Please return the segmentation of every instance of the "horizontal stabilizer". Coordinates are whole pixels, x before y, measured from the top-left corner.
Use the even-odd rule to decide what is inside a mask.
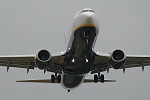
[[[38,80],[20,80],[15,82],[26,82],[39,83],[52,83],[50,79],[42,79]],[[84,83],[94,83],[94,80],[90,79],[86,79],[85,78]],[[104,82],[116,82],[116,80],[104,80]],[[54,83],[58,83],[57,79],[56,81],[55,79]],[[102,82],[100,80],[97,82]]]
[[[40,83],[52,83],[51,80],[49,79],[43,79],[39,80],[20,80],[15,82],[27,82]],[[58,83],[58,81],[56,79],[53,83]]]
[[[86,79],[85,78],[84,83],[95,83],[94,80],[90,79]],[[104,80],[104,82],[116,82],[116,80]],[[101,82],[99,79],[98,82]]]

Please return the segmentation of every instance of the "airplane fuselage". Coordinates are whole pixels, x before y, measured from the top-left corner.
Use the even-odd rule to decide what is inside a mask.
[[[97,16],[94,11],[88,8],[87,8],[78,12],[75,16],[73,20],[72,26],[69,33],[70,33],[70,39],[69,39],[67,47],[66,52],[61,52],[61,54],[57,55],[57,53],[53,55],[47,50],[46,49],[42,49],[37,52],[36,55],[16,55],[0,56],[0,66],[4,66],[7,67],[7,71],[8,71],[10,67],[19,68],[23,68],[27,69],[27,73],[28,73],[30,69],[38,68],[44,71],[44,73],[47,72],[51,72],[56,73],[51,75],[51,79],[29,80],[25,80],[15,81],[18,82],[25,82],[44,83],[61,83],[62,86],[69,91],[77,87],[83,83],[93,83],[102,82],[100,83],[109,82],[117,82],[114,80],[105,80],[104,75],[100,73],[105,71],[109,72],[110,68],[117,70],[122,68],[124,73],[126,68],[129,68],[142,67],[143,72],[144,70],[144,66],[149,66],[150,64],[150,55],[126,55],[123,50],[117,49],[113,51],[114,52],[108,54],[100,53],[95,53],[94,50],[95,43],[99,32],[99,26]],[[88,73],[95,74],[93,79],[85,79],[85,75]]]
[[[94,11],[93,11],[90,9],[86,9],[79,11],[75,16],[73,20],[72,28],[69,42],[67,48],[64,62],[65,64],[62,76],[62,80],[61,83],[64,88],[71,89],[75,88],[81,84],[84,80],[85,76],[86,73],[90,72],[90,68],[93,63],[93,61],[92,61],[94,56],[92,55],[94,54],[93,50],[95,43],[99,30],[99,26],[97,18],[97,16]]]

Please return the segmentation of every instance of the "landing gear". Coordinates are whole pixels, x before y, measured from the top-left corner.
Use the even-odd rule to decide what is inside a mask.
[[[51,75],[51,81],[53,84],[55,80],[55,76],[53,75]]]
[[[57,78],[58,83],[62,82],[61,81],[61,75],[58,75]]]
[[[98,79],[98,75],[95,74],[94,77],[94,82],[97,83],[99,78]]]
[[[104,77],[103,73],[100,77],[101,84],[102,83],[104,83]]]
[[[51,82],[54,83],[55,81],[56,79],[59,84],[61,81],[61,75],[57,75],[57,73],[54,74],[56,75],[51,75]]]
[[[99,72],[97,76],[97,74],[94,75],[94,82],[97,83],[98,81],[99,79],[101,83],[104,83],[104,75],[102,73],[101,76]]]

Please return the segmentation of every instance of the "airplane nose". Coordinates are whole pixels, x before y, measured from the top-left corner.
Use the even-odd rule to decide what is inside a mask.
[[[89,13],[84,13],[82,16],[83,24],[88,25],[86,24],[90,25],[94,25],[95,21],[95,17],[96,17],[94,13],[92,12],[87,12]]]

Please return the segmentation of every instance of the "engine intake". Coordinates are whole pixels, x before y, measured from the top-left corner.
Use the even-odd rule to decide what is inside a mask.
[[[109,61],[111,67],[113,67],[115,69],[119,69],[124,65],[126,61],[126,57],[123,51],[118,49],[118,50],[113,51],[113,53],[111,53]]]
[[[37,53],[35,62],[37,66],[39,69],[43,69],[47,67],[50,63],[50,61],[51,55],[49,51],[45,50],[41,50]]]

